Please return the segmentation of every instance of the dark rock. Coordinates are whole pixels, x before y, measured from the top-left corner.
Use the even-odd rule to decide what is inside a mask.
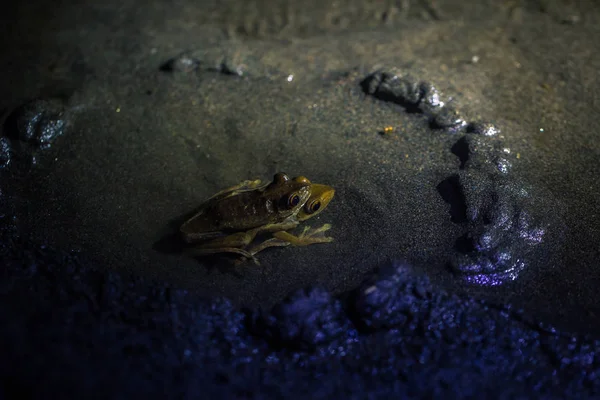
[[[450,269],[469,282],[481,285],[500,285],[509,280],[515,280],[541,251],[536,250],[543,241],[548,225],[560,231],[562,224],[558,216],[551,211],[552,206],[543,203],[552,203],[551,196],[543,196],[541,203],[529,194],[523,184],[512,179],[508,174],[512,164],[507,158],[511,151],[502,147],[501,143],[493,136],[498,129],[489,124],[476,123],[468,126],[466,135],[462,136],[452,147],[452,151],[460,160],[459,173],[451,176],[438,185],[438,191],[445,201],[449,203],[452,221],[463,225],[467,232],[456,240],[454,253],[449,262]],[[529,210],[535,210],[540,215],[533,217]]]
[[[426,277],[416,278],[410,274],[407,269],[402,266],[392,265],[384,268],[376,275],[366,281],[357,291],[355,295],[354,309],[360,325],[368,329],[377,329],[399,327],[406,325],[413,320],[416,313],[422,312],[422,307],[426,304],[425,300],[430,297],[430,286]]]
[[[204,51],[185,52],[164,62],[159,68],[162,72],[179,72],[188,73],[200,70],[222,73],[226,75],[243,76],[248,75],[250,69],[258,70],[254,59],[242,52],[241,53],[235,49],[229,51],[220,49],[208,49]],[[254,68],[250,67],[252,64]]]
[[[469,133],[486,136],[495,136],[500,133],[500,129],[494,125],[488,122],[474,122],[468,124],[466,131]]]
[[[421,101],[419,105],[420,110],[427,115],[436,115],[439,111],[445,104],[442,100],[442,96],[438,90],[431,84],[427,82],[421,82],[420,86],[421,88],[422,97]]]
[[[508,280],[514,280],[526,267],[536,246],[542,242],[546,230],[545,223],[534,223],[534,218],[529,214],[528,209],[538,209],[530,204],[533,200],[520,186],[509,180],[496,178],[477,169],[473,170],[461,171],[453,183],[458,185],[455,192],[463,195],[463,200],[458,197],[450,199],[465,208],[467,234],[457,241],[455,254],[450,261],[451,269],[472,283],[495,285],[501,284]]]
[[[14,109],[7,118],[4,125],[4,131],[7,136],[21,141],[31,143],[42,146],[50,144],[55,138],[63,133],[66,123],[64,116],[65,109],[64,104],[61,100],[51,98],[49,99],[37,99],[26,103]]]
[[[384,70],[376,71],[369,75],[360,83],[364,92],[381,100],[398,104],[405,108],[407,112],[423,113],[431,118],[431,126],[437,129],[457,130],[467,124],[453,107],[446,107],[441,94],[431,83],[424,81],[419,81],[410,74],[403,73],[397,69]]]
[[[182,53],[177,56],[170,59],[161,65],[159,69],[164,72],[190,72],[194,71],[198,69],[200,65],[200,61],[187,53]]]
[[[5,137],[1,137],[0,140],[0,168],[5,167],[9,165],[12,159],[12,147],[9,139]]]
[[[424,96],[422,84],[410,74],[403,74],[397,70],[391,70],[389,71],[376,71],[362,81],[361,86],[366,93],[372,95],[380,100],[392,102],[403,106],[409,112],[421,112],[418,106]]]
[[[508,150],[503,149],[498,141],[492,138],[474,135],[465,135],[456,142],[451,149],[453,153],[459,157],[460,163],[460,169],[475,169],[493,174],[495,173],[506,174],[510,171],[512,164],[507,158],[510,154]]]
[[[421,88],[418,80],[410,75],[398,76],[400,75],[394,75],[383,80],[378,89],[378,93],[386,94],[396,99],[400,102],[411,106],[415,106],[420,102],[422,97]]]
[[[208,68],[208,70],[218,72],[227,75],[239,76],[240,77],[248,74],[248,69],[246,65],[242,63],[238,63],[234,62],[231,58],[224,58],[223,60]]]
[[[465,121],[458,111],[451,106],[447,105],[439,109],[439,111],[435,114],[431,120],[431,127],[435,129],[444,129],[451,132],[455,132],[467,125]]]
[[[296,348],[311,348],[321,345],[330,343],[345,332],[349,327],[349,322],[345,316],[340,302],[332,298],[328,292],[319,288],[299,290],[280,304],[274,307],[269,315],[261,317],[257,325],[272,342]]]
[[[385,76],[383,72],[377,71],[367,76],[361,83],[361,87],[366,94],[373,95],[375,96],[382,81]]]

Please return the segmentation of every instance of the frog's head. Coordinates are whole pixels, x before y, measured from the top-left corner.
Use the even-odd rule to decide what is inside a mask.
[[[304,204],[304,205],[297,215],[297,219],[300,221],[304,221],[317,215],[325,209],[334,196],[335,191],[331,186],[320,184],[310,184],[310,195],[308,199]]]
[[[264,194],[267,199],[271,200],[273,205],[275,205],[278,214],[287,216],[296,214],[305,204],[311,195],[311,182],[305,176],[299,176],[292,179],[287,175],[283,173],[276,173],[272,181],[265,190]]]

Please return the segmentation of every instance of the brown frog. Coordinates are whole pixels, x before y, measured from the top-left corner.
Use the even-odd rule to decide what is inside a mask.
[[[330,242],[334,239],[321,235],[332,226],[328,224],[313,230],[306,228],[300,235],[295,236],[288,232],[304,221],[322,212],[333,198],[335,191],[330,186],[311,183],[306,177],[300,176],[292,179],[284,173],[276,173],[272,182],[263,184],[260,180],[246,180],[239,184],[219,192],[204,202],[197,213],[182,225],[180,229],[183,238],[186,242],[196,244],[187,253],[198,256],[219,253],[236,253],[259,264],[255,254],[269,247],[280,246],[303,246],[318,243]],[[273,233],[272,237],[250,248],[256,236],[263,233]]]

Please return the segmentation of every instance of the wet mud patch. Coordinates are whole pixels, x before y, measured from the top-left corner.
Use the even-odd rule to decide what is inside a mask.
[[[353,288],[367,272],[386,261],[400,258],[422,266],[433,279],[447,282],[447,265],[453,265],[452,272],[466,277],[474,274],[472,266],[481,261],[473,251],[476,242],[490,239],[483,252],[486,263],[477,274],[497,272],[490,264],[501,263],[499,246],[527,229],[522,225],[510,232],[480,232],[483,223],[469,214],[482,205],[468,203],[497,194],[469,194],[469,181],[479,170],[489,174],[508,164],[498,146],[480,142],[499,130],[493,124],[468,122],[433,84],[398,69],[380,70],[362,77],[356,68],[333,76],[328,75],[293,86],[281,70],[275,74],[232,74],[224,70],[201,67],[207,63],[186,54],[149,72],[148,79],[159,80],[152,97],[140,90],[134,99],[156,105],[154,96],[169,96],[165,116],[144,110],[128,113],[116,103],[114,110],[104,106],[102,114],[89,109],[86,116],[111,135],[112,141],[94,143],[94,152],[84,150],[90,145],[89,132],[84,135],[80,124],[68,145],[69,153],[86,153],[85,163],[96,167],[95,175],[80,169],[78,179],[42,183],[58,205],[65,197],[75,201],[68,207],[57,207],[58,215],[41,222],[35,211],[22,218],[25,226],[37,226],[56,240],[55,222],[77,217],[81,225],[54,243],[88,250],[97,262],[108,263],[116,268],[176,282],[210,296],[226,295],[239,305],[270,305],[295,289],[317,283],[337,293]],[[279,171],[306,176],[314,182],[330,184],[338,191],[331,205],[315,220],[309,220],[296,230],[331,223],[334,242],[299,248],[273,248],[260,254],[261,265],[233,266],[230,257],[192,258],[178,252],[176,221],[213,193],[242,179],[266,178]],[[463,210],[450,218],[438,190],[443,180],[456,192],[449,201]],[[402,128],[393,136],[376,134],[387,119]],[[65,161],[61,168],[66,171],[78,168],[81,159]],[[274,93],[266,98],[253,93],[260,87]],[[451,180],[435,179],[444,172]],[[516,249],[513,258],[519,263],[521,255]],[[108,247],[114,249],[107,256],[101,253]],[[110,226],[117,221],[121,224],[116,231]],[[432,161],[437,167],[422,168]],[[147,198],[162,199],[149,204]],[[279,113],[284,102],[286,114]],[[175,80],[173,74],[185,73]],[[377,102],[369,104],[371,95]]]
[[[449,282],[452,288],[479,287],[478,295],[502,299],[511,289],[494,291],[466,282],[469,278],[509,270],[502,253],[510,252],[513,260],[538,260],[538,249],[555,242],[546,240],[560,223],[545,214],[556,205],[551,194],[546,203],[537,201],[547,193],[535,187],[523,196],[520,189],[527,186],[512,169],[519,164],[497,137],[512,143],[527,132],[505,130],[505,125],[487,120],[497,116],[492,99],[495,86],[486,87],[477,63],[451,32],[447,52],[427,60],[436,49],[419,41],[430,27],[404,27],[402,33],[377,32],[308,40],[233,40],[211,33],[209,40],[191,34],[176,42],[171,35],[152,37],[147,47],[123,46],[134,53],[113,65],[99,56],[89,61],[105,78],[81,89],[81,98],[94,100],[66,142],[53,148],[58,162],[45,164],[31,180],[36,188],[25,190],[20,198],[35,198],[37,190],[45,197],[22,205],[20,219],[23,228],[38,229],[42,238],[53,244],[87,250],[98,264],[171,282],[211,297],[229,295],[236,305],[273,304],[300,286],[317,283],[337,293],[354,288],[363,275],[388,259],[407,259],[427,273],[431,280]],[[339,192],[330,207],[309,226],[331,223],[334,243],[303,248],[272,248],[261,257],[262,267],[231,268],[225,259],[196,260],[179,255],[176,246],[165,252],[163,238],[172,240],[177,228],[172,222],[215,192],[242,179],[268,178],[278,171],[306,175],[313,181],[331,184]],[[529,283],[545,272],[532,266],[530,279],[521,273],[516,280],[525,294]],[[478,80],[456,84],[457,75],[474,73]],[[545,231],[540,245],[526,244],[540,229]],[[371,65],[394,65],[402,67],[370,69]],[[560,246],[553,246],[548,256],[559,254]],[[11,143],[5,144],[3,154],[11,154]]]
[[[108,264],[117,269],[175,282],[210,296],[227,296],[240,305],[271,304],[297,288],[317,283],[336,293],[354,287],[370,269],[389,259],[404,258],[422,261],[439,258],[447,238],[439,236],[434,228],[446,216],[433,186],[420,180],[432,178],[414,167],[400,172],[393,166],[395,160],[411,165],[393,153],[432,157],[436,150],[422,151],[423,147],[412,135],[410,118],[406,122],[407,141],[385,143],[376,133],[380,115],[397,116],[394,110],[378,110],[372,114],[359,114],[365,103],[353,90],[354,79],[343,73],[341,80],[345,110],[338,125],[327,116],[338,104],[335,96],[324,92],[300,103],[295,96],[313,91],[320,81],[312,81],[313,87],[283,90],[281,84],[205,71],[198,82],[191,76],[189,87],[176,91],[176,84],[164,79],[156,87],[155,94],[174,93],[173,100],[164,106],[169,110],[168,117],[153,114],[147,109],[127,112],[127,106],[84,110],[82,119],[92,128],[77,124],[64,148],[57,149],[59,162],[54,173],[66,176],[63,180],[43,181],[44,174],[32,175],[41,185],[34,191],[26,188],[22,196],[35,198],[36,193],[44,194],[48,205],[54,212],[41,218],[40,210],[27,211],[20,219],[24,227],[35,227],[53,245],[84,249],[95,262]],[[315,182],[333,185],[337,193],[329,208],[316,219],[303,224],[314,228],[329,222],[335,242],[301,248],[274,248],[260,255],[262,266],[247,265],[237,268],[221,258],[196,259],[177,252],[177,221],[213,193],[240,180],[258,177],[265,179],[280,170],[296,175],[303,174]],[[288,114],[294,116],[296,130],[287,130],[276,107],[281,98],[289,101]],[[273,98],[256,97],[256,102],[240,101],[251,98],[256,85],[267,85],[277,93]],[[77,218],[78,224],[71,229],[61,229],[66,220]],[[154,105],[154,99],[139,91],[138,100]],[[61,152],[86,155],[74,158],[62,157]],[[418,131],[427,128],[418,120],[415,126]],[[420,206],[423,195],[432,200]],[[98,140],[107,134],[112,140]]]
[[[543,264],[539,262],[542,255],[552,255],[544,260],[546,265],[551,265],[552,258],[560,257],[561,251],[553,246],[555,242],[561,240],[565,229],[559,204],[550,194],[529,194],[532,188],[513,176],[511,168],[516,159],[511,152],[496,135],[500,132],[499,128],[488,122],[467,122],[455,107],[447,105],[444,97],[431,83],[420,81],[411,75],[398,69],[388,69],[375,71],[360,83],[364,91],[382,101],[398,104],[411,113],[420,113],[426,115],[434,132],[440,130],[448,133],[461,135],[449,150],[459,158],[458,171],[437,184],[437,191],[450,206],[449,210],[451,221],[466,227],[466,232],[457,239],[452,250],[447,251],[451,254],[448,265],[452,271],[467,283],[484,286],[497,286],[517,279],[522,272],[532,264],[538,264],[532,268],[537,269]],[[542,246],[547,230],[553,230],[548,245]],[[537,219],[531,216],[531,212],[538,213]],[[544,273],[539,270],[533,275]]]
[[[445,187],[440,189],[441,195],[453,193],[447,197],[452,212],[459,215],[453,221],[465,227],[466,232],[455,241],[454,254],[449,262],[450,269],[467,282],[477,285],[488,286],[496,286],[516,279],[529,268],[529,277],[535,279],[536,275],[547,273],[553,267],[551,259],[561,254],[561,250],[553,248],[553,243],[564,238],[564,224],[555,202],[548,198],[540,200],[533,188],[514,182],[499,182],[480,172],[469,172],[453,176],[444,182]]]

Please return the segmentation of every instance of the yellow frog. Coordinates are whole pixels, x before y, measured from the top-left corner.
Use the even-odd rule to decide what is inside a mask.
[[[311,183],[306,177],[300,176],[292,179],[284,173],[276,173],[272,182],[264,184],[259,180],[248,180],[217,193],[203,203],[198,212],[181,226],[180,231],[185,242],[197,244],[188,253],[197,256],[219,253],[236,253],[259,264],[255,254],[269,247],[290,245],[303,246],[318,243],[332,242],[332,238],[320,235],[332,227],[328,224],[313,230],[306,228],[298,237],[286,232],[298,226],[300,222],[308,219],[322,212],[333,198],[335,191],[331,186]],[[273,233],[273,237],[249,248],[257,235],[263,233]]]

